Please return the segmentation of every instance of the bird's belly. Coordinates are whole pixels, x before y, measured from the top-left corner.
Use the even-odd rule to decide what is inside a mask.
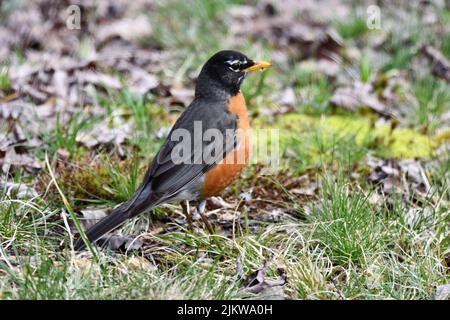
[[[248,163],[250,155],[250,128],[244,99],[241,93],[236,96],[231,98],[229,108],[230,112],[236,114],[238,118],[237,147],[231,152],[227,154],[225,158],[209,171],[206,173],[204,183],[201,189],[201,195],[204,197],[210,197],[218,194],[232,183],[237,178],[238,178]]]
[[[243,152],[237,149],[229,154],[223,161],[218,164],[206,174],[205,180],[203,185],[201,189],[201,193],[203,197],[210,197],[218,194],[232,183],[235,179],[239,177],[246,165],[248,161],[249,152],[244,150],[245,162],[241,163],[231,162],[238,158],[239,158],[239,152]]]

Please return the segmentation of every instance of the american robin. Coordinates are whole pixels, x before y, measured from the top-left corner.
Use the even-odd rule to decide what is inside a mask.
[[[263,61],[255,62],[239,51],[224,50],[215,54],[204,64],[197,81],[194,99],[178,119],[171,130],[166,140],[149,167],[142,182],[130,199],[113,210],[111,214],[99,221],[86,232],[87,237],[92,243],[125,221],[143,212],[154,208],[163,203],[180,201],[189,226],[193,222],[189,210],[189,201],[199,200],[198,211],[208,230],[212,232],[210,225],[204,214],[205,206],[205,199],[218,194],[233,182],[241,173],[248,161],[250,152],[249,135],[250,126],[245,103],[240,87],[248,72],[270,68],[271,64]],[[75,242],[75,249],[82,249],[85,244],[81,237]]]

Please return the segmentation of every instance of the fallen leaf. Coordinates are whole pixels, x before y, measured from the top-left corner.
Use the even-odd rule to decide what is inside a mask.
[[[113,89],[117,90],[121,88],[122,86],[119,79],[115,77],[105,74],[98,72],[88,71],[84,71],[79,73],[79,78],[78,78],[80,82],[84,82],[102,86]]]
[[[313,6],[311,2],[299,1],[284,1],[281,5],[274,2],[251,8],[247,6],[242,6],[242,10],[238,10],[241,6],[230,6],[229,13],[232,19],[230,30],[232,35],[238,40],[242,38],[251,38],[259,41],[263,39],[267,41],[275,48],[286,53],[290,56],[296,59],[303,59],[311,57],[332,60],[336,54],[340,54],[343,42],[339,35],[331,28],[330,29],[325,21],[330,21],[338,16],[346,14],[340,10],[333,10],[333,17],[326,13],[331,11],[315,2]],[[335,8],[344,7],[335,5]]]
[[[435,299],[438,300],[450,300],[450,284],[445,284],[447,285],[441,285],[437,286],[436,290]]]
[[[211,210],[217,209],[221,209],[223,208],[228,209],[232,209],[236,206],[235,205],[228,203],[220,197],[211,197],[206,200],[207,202],[207,208]]]
[[[138,68],[133,68],[131,71],[130,77],[127,82],[128,87],[133,94],[143,95],[150,91],[150,90],[155,88],[159,85],[159,81],[157,77],[151,74],[150,74],[143,70]]]
[[[395,160],[382,160],[370,159],[367,164],[373,169],[368,177],[368,180],[377,186],[377,191],[384,195],[388,195],[399,191],[407,197],[411,195],[425,197],[430,194],[431,187],[423,168],[419,161],[413,160],[403,160],[399,161]]]
[[[431,46],[427,45],[423,45],[421,49],[423,53],[428,59],[432,66],[432,71],[434,75],[443,79],[450,83],[450,61],[444,57],[444,55],[439,51]]]
[[[77,134],[76,141],[84,145],[88,148],[93,148],[100,145],[112,145],[118,147],[126,141],[132,132],[133,128],[134,127],[132,123],[126,123],[120,127],[114,128],[110,128],[107,123],[102,123],[87,131],[81,131]]]
[[[91,257],[78,257],[71,260],[74,269],[81,271],[83,277],[87,277],[91,274],[98,275],[100,274],[100,269],[98,264],[94,264]]]
[[[91,209],[86,209],[80,210],[80,211],[82,218],[80,220],[84,229],[86,230],[88,229],[98,222],[103,218],[107,216],[107,209],[105,208],[95,208]]]
[[[173,103],[171,104],[180,104],[180,103],[185,106],[187,106],[190,104],[194,97],[194,89],[182,88],[176,88],[172,87],[169,91],[172,98],[171,102]]]
[[[288,190],[292,193],[298,195],[310,196],[314,196],[316,193],[317,187],[318,187],[316,182],[310,182],[306,187],[300,188],[295,188]]]
[[[38,194],[35,189],[26,185],[22,183],[7,182],[0,180],[0,189],[2,189],[6,191],[6,195],[11,198],[21,199],[38,197]]]
[[[279,103],[280,105],[293,107],[296,105],[296,98],[294,90],[290,87],[288,87],[282,92],[281,97],[279,100]]]
[[[96,32],[96,38],[99,43],[103,43],[115,37],[120,37],[126,40],[133,42],[152,35],[152,27],[149,20],[147,16],[143,15],[139,15],[139,16],[131,18],[126,18],[118,20],[103,24],[97,27]]]
[[[331,98],[330,99],[330,103],[338,107],[342,107],[351,111],[356,111],[362,107],[367,107],[382,115],[386,116],[391,114],[386,106],[381,102],[378,99],[375,95],[370,92],[371,88],[369,85],[365,85],[356,83],[351,87],[343,87],[336,89]]]
[[[433,216],[433,212],[428,208],[410,208],[407,212],[405,216],[405,220],[407,225],[411,228],[412,228],[416,227],[419,223],[425,219],[429,219]]]
[[[268,269],[268,264],[265,260],[263,267],[249,275],[244,281],[244,285],[245,287],[242,291],[246,292],[263,295],[270,288],[278,286],[282,286],[286,284],[287,276],[283,269],[276,269],[279,275],[277,279],[266,279],[265,275]]]
[[[128,259],[125,263],[127,267],[128,268],[133,271],[149,271],[147,270],[155,269],[155,266],[147,259],[145,257],[133,255],[130,259]]]
[[[33,155],[27,154],[17,154],[13,147],[7,150],[3,159],[0,158],[0,164],[2,167],[3,172],[11,172],[14,167],[25,167],[29,172],[35,173],[42,169],[42,165],[40,161]]]
[[[99,244],[104,245],[106,241],[111,250],[133,251],[141,248],[143,244],[143,240],[117,235],[112,235],[108,237],[105,236],[99,239]]]
[[[239,197],[247,203],[251,202],[253,198],[252,192],[251,188],[250,190],[241,192],[239,195]]]

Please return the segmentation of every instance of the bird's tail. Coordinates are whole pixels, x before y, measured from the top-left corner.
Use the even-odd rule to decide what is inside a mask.
[[[160,202],[153,199],[153,194],[147,194],[150,192],[145,192],[147,188],[142,188],[143,186],[140,187],[132,198],[113,210],[109,215],[105,217],[89,229],[87,230],[86,235],[90,242],[94,242],[100,238],[101,236],[114,229],[126,220],[139,214],[156,206]],[[74,245],[74,250],[80,250],[85,247],[85,243],[81,236],[76,241]]]

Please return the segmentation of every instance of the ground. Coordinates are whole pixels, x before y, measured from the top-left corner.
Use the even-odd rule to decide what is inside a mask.
[[[445,1],[401,1],[374,6],[368,1],[181,1],[58,1],[41,0],[30,2],[11,0],[1,2],[0,60],[0,299],[232,299],[236,298],[317,299],[447,299],[450,281],[450,87],[450,9]],[[277,129],[279,139],[257,135],[257,143],[279,142],[277,166],[255,158],[240,179],[219,198],[209,199],[206,212],[216,232],[210,235],[196,214],[194,230],[189,230],[179,205],[165,205],[127,222],[101,247],[95,246],[84,252],[74,252],[71,244],[80,231],[130,197],[175,120],[192,99],[195,80],[205,60],[220,49],[236,49],[255,59],[270,60],[274,68],[248,77],[242,89],[254,129]]]

